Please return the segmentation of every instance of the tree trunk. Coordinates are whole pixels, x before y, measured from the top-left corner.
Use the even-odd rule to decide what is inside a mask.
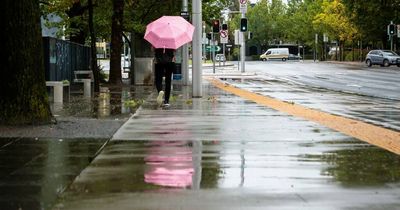
[[[131,54],[131,58],[130,75],[131,85],[135,85],[135,71],[134,67],[135,61],[135,49],[134,45],[135,41],[136,36],[135,38],[136,33],[133,30],[131,33],[131,37],[130,41],[131,40],[130,44]]]
[[[96,43],[96,39],[93,24],[93,4],[92,0],[88,0],[88,4],[89,8],[88,7],[89,13],[89,30],[91,41],[91,69],[93,73],[94,79],[94,90],[95,92],[99,92],[99,85],[100,87],[99,80],[99,72],[97,66],[97,56]]]
[[[122,83],[121,78],[121,63],[122,41],[122,34],[123,20],[123,16],[124,0],[113,0],[113,4],[112,27],[111,41],[110,54],[111,52],[110,59],[110,74],[109,83],[112,84],[120,84]]]
[[[51,122],[52,116],[48,102],[47,93],[45,83],[45,74],[42,42],[40,22],[39,0],[4,0],[0,9],[1,19],[1,24],[3,39],[0,43],[1,56],[0,107],[0,123],[13,125],[20,124],[41,124]]]

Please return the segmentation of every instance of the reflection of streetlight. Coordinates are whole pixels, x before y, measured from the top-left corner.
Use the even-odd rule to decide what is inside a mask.
[[[100,90],[98,101],[98,116],[101,117],[105,117],[109,116],[111,111],[110,102],[110,92],[108,88],[106,87],[101,87]]]

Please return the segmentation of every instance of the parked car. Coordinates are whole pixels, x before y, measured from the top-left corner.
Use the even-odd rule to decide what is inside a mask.
[[[289,54],[288,59],[289,60],[300,60],[303,58],[301,56],[292,54]]]
[[[271,48],[266,51],[266,52],[259,56],[262,61],[266,61],[275,59],[285,61],[289,58],[289,49],[287,48]]]
[[[226,58],[224,54],[216,54],[215,57],[215,61],[220,62],[225,62],[226,60]]]
[[[373,65],[380,65],[386,67],[390,66],[391,65],[398,65],[396,66],[400,67],[400,56],[395,53],[395,52],[388,50],[371,50],[367,55],[365,61],[368,67],[371,67]]]

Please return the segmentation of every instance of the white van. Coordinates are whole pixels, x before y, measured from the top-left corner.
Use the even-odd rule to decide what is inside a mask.
[[[259,56],[262,61],[272,60],[276,60],[275,59],[284,61],[288,60],[289,54],[289,49],[287,48],[271,48],[266,51],[266,52]]]

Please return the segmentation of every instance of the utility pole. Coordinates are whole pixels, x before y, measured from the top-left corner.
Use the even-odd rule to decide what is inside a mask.
[[[212,57],[211,57],[213,64],[213,71],[214,75],[216,73],[215,70],[215,39],[214,33],[215,32],[211,33],[212,40],[211,38],[212,46],[211,44]]]
[[[188,53],[188,44],[186,44],[182,46],[182,59],[181,68],[183,80],[183,84],[186,85],[188,85],[189,76],[188,67],[188,62],[189,58]],[[182,11],[181,15],[183,15],[188,18],[185,20],[189,21],[188,8],[188,0],[182,0]]]
[[[192,97],[195,98],[201,98],[202,96],[202,62],[201,58],[202,54],[201,42],[202,28],[202,0],[193,0],[192,3],[192,24],[194,25],[195,29],[193,37],[192,46],[192,55],[193,59],[192,70]]]

